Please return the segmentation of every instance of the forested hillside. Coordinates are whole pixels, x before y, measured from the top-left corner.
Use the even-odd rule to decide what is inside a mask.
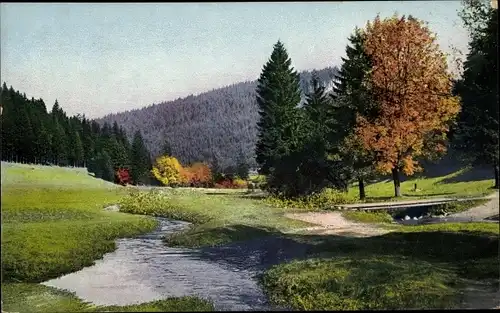
[[[158,156],[167,140],[173,153],[183,164],[187,164],[199,161],[216,162],[222,167],[235,166],[238,155],[242,152],[247,158],[246,162],[252,167],[256,166],[255,159],[255,146],[257,135],[256,125],[258,118],[258,109],[256,101],[256,81],[238,83],[222,88],[209,91],[198,95],[152,105],[144,108],[108,115],[96,121],[103,125],[105,121],[111,124],[116,122],[124,128],[129,138],[139,129],[142,133],[146,145],[153,157]],[[317,71],[321,83],[330,91],[332,79],[339,69],[334,67],[330,67]],[[305,71],[300,73],[300,84],[303,92],[309,91],[312,72]]]

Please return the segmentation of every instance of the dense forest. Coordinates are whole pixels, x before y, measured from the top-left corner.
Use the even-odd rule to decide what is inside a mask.
[[[123,128],[116,123],[103,125],[79,115],[69,117],[56,100],[49,113],[45,103],[42,99],[28,98],[12,87],[8,88],[4,81],[1,91],[2,116],[1,133],[1,156],[3,161],[65,166],[86,167],[97,177],[110,181],[114,181],[116,172],[121,168],[129,169],[133,181],[137,183],[150,183],[151,157],[143,142],[140,132],[135,133],[130,142]]]
[[[169,144],[173,155],[185,164],[203,161],[211,164],[216,163],[223,168],[236,166],[238,156],[242,154],[246,157],[246,163],[251,167],[256,167],[255,156],[255,147],[257,135],[258,106],[256,100],[256,92],[257,81],[239,83],[226,87],[212,90],[195,96],[191,95],[187,97],[152,105],[144,108],[108,115],[96,121],[102,125],[106,122],[110,124],[116,122],[124,128],[130,139],[136,131],[141,130],[146,145],[153,157],[160,155],[166,142]],[[322,85],[326,87],[327,91],[332,89],[332,82],[338,70],[335,66],[316,71]],[[300,84],[302,92],[302,104],[305,99],[305,95],[311,88],[310,83],[313,71],[302,71],[300,75]]]

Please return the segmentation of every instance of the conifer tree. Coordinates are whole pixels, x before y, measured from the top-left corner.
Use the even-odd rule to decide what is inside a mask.
[[[270,174],[279,161],[282,156],[285,156],[298,147],[297,137],[299,117],[297,107],[301,99],[301,96],[298,73],[291,67],[291,60],[282,42],[278,41],[273,47],[273,51],[269,60],[264,66],[261,74],[258,80],[257,91],[257,101],[259,109],[258,134],[258,138],[256,146],[256,160],[260,167],[260,171],[264,174]]]
[[[464,72],[461,80],[456,83],[455,89],[462,99],[462,109],[459,116],[459,120],[454,141],[455,148],[462,152],[464,159],[470,163],[488,165],[493,168],[495,181],[494,189],[500,188],[499,169],[499,101],[498,78],[498,9],[490,8],[478,1],[464,2],[464,8],[462,12],[462,18],[469,29],[471,40],[469,44],[470,50],[464,64]]]
[[[364,150],[357,137],[354,135],[357,115],[368,116],[376,116],[377,106],[370,94],[369,86],[365,84],[367,76],[371,68],[371,60],[363,49],[364,35],[362,29],[356,28],[348,39],[349,43],[346,47],[346,57],[342,59],[343,63],[334,83],[333,105],[329,111],[329,127],[331,131],[329,136],[330,146],[330,153],[336,164],[336,176],[342,181],[346,189],[350,180],[353,176],[358,182],[360,199],[365,199],[365,179],[374,175],[374,169],[372,165],[374,160],[369,152]]]
[[[149,172],[151,168],[149,167],[151,162],[150,158],[149,153],[146,148],[140,131],[136,131],[133,140],[131,150],[131,173],[132,179],[134,184],[144,183],[148,183]]]
[[[249,167],[242,149],[238,155],[236,172],[238,176],[238,177],[245,180],[248,179],[249,173]]]

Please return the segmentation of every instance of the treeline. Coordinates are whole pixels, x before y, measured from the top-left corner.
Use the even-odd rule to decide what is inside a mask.
[[[116,172],[121,168],[129,169],[133,183],[150,183],[151,158],[140,132],[136,132],[131,143],[123,128],[116,123],[112,125],[106,123],[102,126],[98,123],[79,115],[69,117],[60,106],[57,99],[49,113],[44,100],[35,98],[27,99],[26,95],[7,87],[4,81],[1,92],[2,115],[1,120],[1,157],[3,161],[64,166],[85,167],[97,177],[110,181],[115,181]]]
[[[357,181],[361,200],[365,197],[365,180],[390,173],[393,179],[395,196],[401,196],[400,181],[401,173],[410,176],[422,170],[422,161],[440,159],[451,145],[461,152],[464,159],[472,163],[490,165],[495,171],[495,188],[499,188],[498,167],[499,150],[498,143],[498,80],[497,76],[498,56],[496,52],[498,33],[497,11],[477,1],[465,2],[463,20],[470,25],[471,40],[463,77],[457,80],[448,70],[445,54],[439,48],[436,37],[422,21],[412,16],[381,19],[378,15],[362,29],[356,28],[350,37],[343,63],[335,81],[334,93],[328,94],[316,75],[311,80],[312,90],[308,92],[306,102],[301,107],[301,89],[299,76],[291,65],[291,60],[282,42],[278,41],[258,80],[257,99],[259,108],[258,137],[256,148],[256,159],[262,174],[267,175],[267,189],[274,194],[289,197],[306,196],[328,187],[345,191],[353,181]]]

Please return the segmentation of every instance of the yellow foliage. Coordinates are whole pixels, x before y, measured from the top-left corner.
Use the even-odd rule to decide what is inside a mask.
[[[182,166],[178,160],[174,157],[171,157],[166,155],[157,158],[155,163],[151,171],[155,178],[165,185],[169,185],[181,183],[181,174],[183,170]]]
[[[245,180],[238,178],[237,178],[233,180],[233,185],[238,188],[246,188],[247,186],[247,182]]]

